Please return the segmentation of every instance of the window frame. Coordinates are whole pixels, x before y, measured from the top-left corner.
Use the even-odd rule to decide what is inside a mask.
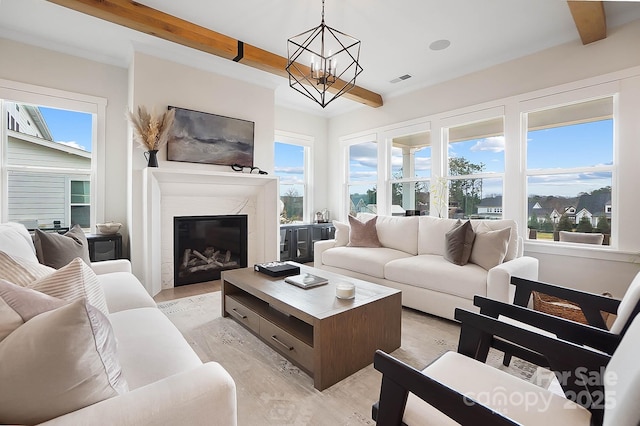
[[[572,243],[562,243],[555,241],[531,240],[525,238],[526,245],[536,251],[551,246],[578,246],[583,249],[617,250],[620,244],[619,235],[620,208],[612,208],[619,205],[618,200],[619,187],[618,180],[620,159],[619,154],[619,106],[620,86],[617,80],[587,87],[573,89],[558,93],[552,93],[531,99],[521,101],[518,106],[521,132],[520,136],[522,173],[521,186],[523,201],[521,205],[521,214],[525,224],[528,224],[528,179],[532,176],[554,175],[587,172],[611,172],[611,229],[610,233],[612,244],[606,246],[588,247],[584,244]],[[528,169],[527,162],[528,114],[545,110],[601,99],[611,97],[613,104],[612,112],[613,128],[612,142],[613,156],[611,165],[584,166],[564,168],[546,168]]]
[[[506,128],[507,119],[504,106],[500,105],[494,107],[472,111],[444,118],[440,120],[443,163],[443,167],[442,178],[447,182],[446,199],[444,203],[449,209],[449,198],[450,188],[449,184],[453,181],[459,180],[478,179],[482,180],[487,179],[501,179],[502,183],[502,204],[500,207],[501,218],[504,218],[505,202],[505,185],[508,153],[509,147],[507,140]],[[501,117],[503,124],[502,134],[505,139],[504,158],[504,168],[502,172],[489,172],[475,173],[464,175],[449,175],[449,146],[459,142],[450,142],[449,135],[449,129],[461,126],[470,125],[492,120]]]
[[[312,223],[314,219],[314,201],[312,201],[314,168],[313,165],[313,149],[315,138],[311,136],[279,130],[274,131],[274,167],[275,165],[275,143],[279,142],[286,144],[299,146],[303,147],[304,156],[303,163],[304,170],[303,179],[303,209],[302,222]],[[278,196],[280,200],[280,182],[278,178]]]
[[[393,198],[392,189],[394,184],[416,184],[422,182],[426,182],[429,187],[430,201],[430,215],[432,210],[431,207],[433,204],[431,187],[431,183],[433,176],[435,163],[434,158],[434,145],[433,141],[430,121],[425,121],[403,126],[382,132],[381,138],[384,142],[383,148],[386,160],[386,173],[384,177],[384,186],[388,193],[383,197],[386,201],[384,207],[384,211],[391,215]],[[399,179],[395,179],[392,175],[392,163],[393,159],[392,152],[394,139],[407,136],[415,135],[421,133],[429,133],[430,141],[429,147],[431,151],[431,166],[429,176],[425,176],[403,177]]]
[[[0,79],[0,144],[0,221],[7,221],[8,215],[8,176],[9,170],[16,170],[16,166],[12,166],[7,163],[7,145],[8,141],[7,126],[6,100],[11,102],[38,105],[75,111],[91,114],[92,120],[91,169],[89,170],[91,207],[90,216],[90,229],[94,228],[96,223],[104,222],[106,177],[105,156],[106,124],[106,112],[107,100],[104,98],[40,86],[8,80]],[[40,167],[21,166],[17,168],[22,170],[51,172],[52,168]],[[69,169],[83,175],[88,171],[82,170]],[[71,206],[67,203],[69,211]]]

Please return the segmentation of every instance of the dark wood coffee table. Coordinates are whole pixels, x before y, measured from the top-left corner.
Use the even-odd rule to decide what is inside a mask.
[[[323,390],[372,363],[377,348],[390,353],[401,346],[401,291],[394,289],[299,264],[302,273],[310,273],[330,279],[328,284],[309,289],[304,289],[285,283],[283,278],[274,278],[255,271],[251,268],[237,269],[222,272],[222,316],[230,316],[242,324],[268,344],[313,377],[315,389]],[[356,287],[355,299],[345,300],[336,297],[336,283],[341,281],[352,282]]]

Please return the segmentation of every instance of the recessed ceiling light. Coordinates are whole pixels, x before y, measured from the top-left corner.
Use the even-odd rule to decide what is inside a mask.
[[[449,47],[451,43],[450,41],[445,39],[440,39],[442,40],[437,40],[431,43],[429,46],[430,49],[436,51],[443,50]]]

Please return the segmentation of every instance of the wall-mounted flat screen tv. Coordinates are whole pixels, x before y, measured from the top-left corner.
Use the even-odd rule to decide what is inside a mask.
[[[175,161],[221,165],[232,165],[253,166],[254,140],[254,122],[170,106],[169,109],[175,109],[175,120],[169,135],[167,146],[167,158],[171,161]]]

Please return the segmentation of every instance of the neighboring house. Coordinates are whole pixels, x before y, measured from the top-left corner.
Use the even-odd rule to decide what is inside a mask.
[[[565,198],[559,197],[549,197],[545,199],[529,199],[528,222],[535,215],[540,223],[549,218],[552,222],[557,224],[563,214],[568,216],[572,223],[578,224],[583,217],[588,218],[593,227],[596,227],[599,219],[604,216],[610,221],[612,212],[611,203],[611,196],[610,191],[602,190],[598,190],[591,194],[583,194],[578,197]]]
[[[78,223],[85,227],[90,227],[90,193],[91,153],[83,150],[55,142],[38,108],[19,104],[8,104],[8,139],[6,160],[8,165],[8,220],[23,223],[30,229],[37,227],[54,227],[54,221],[59,221],[61,226],[66,227]]]
[[[477,207],[477,214],[479,218],[488,219],[502,219],[502,196],[493,196],[495,197],[486,198],[482,199],[480,203]]]

